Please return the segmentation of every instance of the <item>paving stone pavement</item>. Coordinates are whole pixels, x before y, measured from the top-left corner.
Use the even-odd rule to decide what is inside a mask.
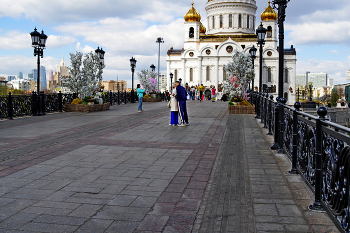
[[[137,104],[113,106],[110,111],[91,113],[56,113],[38,117],[27,117],[0,121],[0,232],[216,232],[338,232],[326,214],[309,212],[306,207],[312,203],[312,195],[298,176],[286,174],[291,165],[284,155],[274,154],[267,148],[272,137],[264,137],[265,133],[252,115],[228,115],[227,103],[188,101],[190,126],[184,127],[168,126],[170,113],[165,103],[144,103],[144,112],[137,114]]]

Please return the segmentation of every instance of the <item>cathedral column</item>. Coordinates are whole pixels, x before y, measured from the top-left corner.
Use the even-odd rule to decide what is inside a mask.
[[[198,57],[198,80],[197,78],[198,82],[198,84],[199,86],[202,82],[202,61],[203,57]]]
[[[216,90],[218,90],[219,73],[219,65],[220,57],[217,57],[216,60],[215,68],[216,72],[215,87]]]
[[[183,87],[186,82],[186,69],[185,71],[186,63],[186,59],[183,59],[183,63],[182,61],[183,66],[182,69],[183,67],[182,76],[182,80],[183,82],[182,83]]]

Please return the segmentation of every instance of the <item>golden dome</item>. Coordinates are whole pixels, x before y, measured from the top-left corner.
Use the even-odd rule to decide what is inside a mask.
[[[261,20],[264,21],[273,20],[277,20],[278,16],[278,15],[275,11],[270,5],[270,1],[268,3],[269,5],[268,6],[261,15]]]
[[[200,31],[201,35],[203,32],[205,34],[206,33],[206,29],[204,25],[201,23],[200,27]]]
[[[201,18],[200,14],[199,14],[193,6],[194,3],[192,1],[192,6],[191,8],[184,17],[185,21],[188,22],[200,22]]]

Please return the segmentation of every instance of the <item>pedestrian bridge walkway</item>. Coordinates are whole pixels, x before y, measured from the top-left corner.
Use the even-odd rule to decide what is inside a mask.
[[[204,101],[187,101],[190,125],[186,127],[169,126],[170,111],[164,102],[143,104],[144,112],[137,114],[137,104],[114,106],[109,111],[90,113],[56,113],[38,117],[26,117],[0,121],[0,232],[209,232],[339,232],[325,213],[311,212],[306,208],[313,203],[313,195],[299,175],[288,174],[291,164],[285,155],[272,152],[269,147],[273,139],[267,134],[253,115],[228,115],[227,103]]]

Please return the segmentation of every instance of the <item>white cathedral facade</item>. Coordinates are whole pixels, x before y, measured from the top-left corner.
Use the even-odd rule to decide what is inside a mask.
[[[185,21],[185,35],[184,48],[175,50],[172,46],[167,53],[167,74],[173,73],[173,82],[181,78],[183,84],[188,83],[189,86],[198,86],[202,84],[208,89],[213,84],[220,93],[221,91],[221,85],[226,78],[226,72],[223,67],[232,61],[232,56],[235,50],[247,53],[254,46],[258,48],[257,55],[254,65],[255,72],[254,87],[257,91],[259,84],[259,49],[257,46],[256,24],[255,26],[257,8],[255,0],[208,0],[206,8],[208,25],[207,30],[200,21],[201,17],[192,4],[191,8],[184,17]],[[265,38],[266,42],[263,48],[263,70],[262,79],[264,92],[266,92],[266,87],[269,87],[270,93],[277,97],[278,87],[279,54],[278,50],[277,19],[277,14],[272,8],[269,2],[267,7],[261,15],[261,20],[264,27],[268,30]],[[292,47],[285,50],[284,77],[283,76],[284,88],[284,97],[288,100],[288,104],[294,104],[295,100],[296,55],[296,50]],[[168,89],[170,86],[170,79],[168,79]]]

